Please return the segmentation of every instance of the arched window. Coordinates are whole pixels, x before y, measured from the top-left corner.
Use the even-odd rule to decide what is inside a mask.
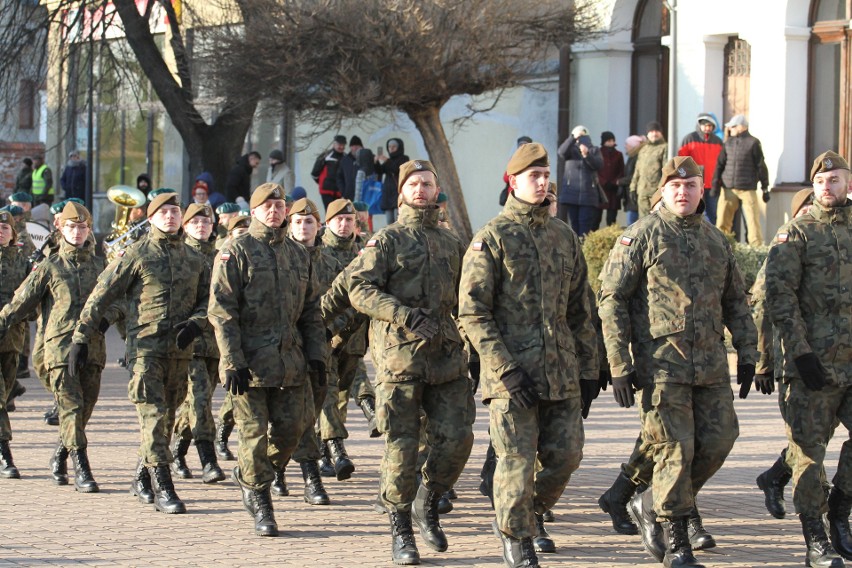
[[[662,45],[661,38],[670,34],[670,21],[669,12],[661,0],[640,0],[635,13],[633,31],[633,40],[634,50],[632,62],[631,99],[631,114],[630,123],[631,133],[644,134],[646,125],[649,121],[656,120],[662,124],[664,133],[667,131],[668,100],[669,48]]]
[[[812,27],[809,51],[808,112],[808,126],[806,150],[806,172],[816,155],[828,149],[837,150],[841,155],[848,156],[851,150],[850,121],[850,98],[847,87],[850,73],[849,48],[850,33],[848,26],[852,11],[852,0],[812,0],[809,23]]]

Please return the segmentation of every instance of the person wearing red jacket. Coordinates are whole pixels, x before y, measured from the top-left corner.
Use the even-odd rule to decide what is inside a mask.
[[[722,140],[714,134],[718,126],[712,114],[702,112],[698,117],[696,130],[684,137],[678,152],[678,156],[690,156],[703,169],[705,190],[704,194],[705,208],[705,215],[711,223],[715,225],[718,200],[718,192],[714,194],[711,190],[712,182],[718,158],[723,146]]]

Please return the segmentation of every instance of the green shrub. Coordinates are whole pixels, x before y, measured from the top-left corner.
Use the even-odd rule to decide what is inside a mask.
[[[757,274],[768,254],[769,247],[764,245],[754,247],[741,243],[734,243],[733,250],[735,259],[744,279],[746,291],[750,290],[755,280]]]
[[[593,291],[597,294],[600,287],[599,275],[608,257],[611,250],[625,229],[616,225],[612,225],[605,228],[590,232],[583,239],[582,245],[584,254],[588,268],[588,279]]]

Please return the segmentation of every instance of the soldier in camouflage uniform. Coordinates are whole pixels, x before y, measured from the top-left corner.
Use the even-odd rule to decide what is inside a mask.
[[[9,327],[0,343],[0,477],[19,479],[21,474],[14,465],[9,443],[13,439],[7,406],[10,392],[16,379],[17,369],[17,359],[23,348],[24,324],[19,324]],[[7,211],[1,211],[0,216],[0,306],[4,307],[12,301],[15,291],[27,276],[30,269],[29,262],[16,245],[16,236],[13,216]]]
[[[109,324],[106,319],[102,320],[89,345],[89,356],[84,367],[74,368],[69,366],[68,359],[73,331],[81,310],[105,266],[105,260],[94,255],[94,246],[87,240],[93,219],[85,206],[68,201],[60,217],[60,231],[63,237],[57,254],[53,254],[35,268],[15,295],[14,299],[0,311],[0,336],[15,327],[36,309],[40,307],[46,341],[44,348],[44,364],[49,373],[50,383],[60,407],[60,441],[50,461],[51,474],[56,485],[68,485],[67,459],[70,451],[76,473],[74,482],[77,491],[87,493],[98,492],[99,488],[92,475],[87,454],[88,442],[85,429],[97,402],[106,354],[103,333]]]
[[[652,487],[632,500],[630,505],[648,551],[667,566],[702,566],[695,560],[689,538],[688,521],[698,492],[723,463],[739,434],[738,421],[734,410],[724,342],[724,327],[729,329],[738,354],[737,379],[743,393],[752,383],[756,359],[756,331],[749,312],[743,282],[727,240],[718,229],[703,221],[703,183],[701,171],[691,157],[675,157],[664,166],[660,183],[663,206],[628,228],[613,248],[601,277],[599,308],[615,397],[620,406],[632,406],[634,387],[641,390],[642,439],[652,447],[655,463]]]
[[[219,205],[215,211],[217,218],[215,249],[220,251],[222,246],[229,236],[229,223],[232,218],[239,216],[241,210],[237,204],[232,202],[226,202]]]
[[[165,513],[185,513],[185,506],[175,492],[169,465],[173,460],[169,445],[177,408],[186,397],[188,368],[192,355],[192,344],[207,325],[207,301],[210,273],[204,256],[184,243],[180,233],[182,213],[176,193],[161,193],[148,204],[147,213],[151,228],[147,237],[120,252],[101,277],[83,309],[74,334],[69,359],[69,367],[75,361],[85,364],[89,349],[106,309],[118,300],[126,299],[127,361],[131,376],[128,388],[129,398],[136,406],[141,428],[140,459],[132,485],[132,492],[144,503],[153,502],[156,509]]]
[[[36,247],[27,229],[27,222],[31,217],[32,196],[24,192],[17,192],[10,196],[10,204],[7,209],[13,214],[15,222],[15,228],[18,234],[17,243],[26,258],[31,259]],[[24,348],[19,358],[17,373],[17,378],[30,378],[28,361],[30,356],[30,326],[25,324]],[[12,399],[27,390],[17,381],[12,393]],[[14,402],[10,400],[10,405],[14,406]]]
[[[489,430],[497,457],[494,482],[495,533],[500,537],[506,566],[539,566],[536,552],[555,552],[555,545],[544,529],[543,516],[558,500],[581,459],[584,440],[583,420],[599,390],[596,336],[592,325],[586,265],[578,237],[567,224],[550,216],[547,198],[550,170],[547,152],[541,144],[531,143],[518,147],[506,168],[512,190],[502,212],[475,235],[465,256],[460,290],[459,319],[480,360],[483,401],[489,405],[490,422]]]
[[[435,550],[444,551],[448,546],[436,509],[441,494],[453,486],[464,467],[473,443],[472,424],[475,417],[475,408],[467,377],[468,370],[461,336],[452,316],[458,301],[457,289],[461,271],[462,245],[455,236],[437,226],[438,177],[432,164],[424,160],[413,160],[400,165],[398,188],[402,201],[398,221],[380,231],[367,242],[362,254],[351,263],[350,300],[353,307],[370,318],[370,346],[376,369],[377,424],[385,437],[385,450],[382,463],[381,496],[388,511],[392,535],[392,556],[395,563],[418,564],[420,560],[412,529],[412,513],[427,544]],[[432,451],[422,470],[422,482],[418,488],[416,477],[421,409],[428,418],[427,438]]]
[[[308,369],[317,374],[317,384],[325,383],[326,337],[320,313],[317,276],[312,269],[309,252],[286,236],[284,191],[279,184],[265,183],[255,189],[250,201],[252,220],[248,233],[228,242],[215,260],[211,285],[209,313],[220,351],[220,375],[233,397],[235,419],[240,432],[238,464],[233,476],[241,488],[244,505],[255,520],[255,533],[261,536],[276,536],[278,532],[269,487],[296,448],[304,430],[310,426],[312,399]]]
[[[794,504],[801,521],[807,548],[807,566],[844,566],[837,554],[852,560],[852,538],[849,531],[849,515],[852,508],[852,441],[844,443],[827,505],[820,478],[827,446],[831,437],[833,423],[837,418],[848,430],[852,430],[852,333],[849,322],[852,311],[852,261],[852,205],[846,196],[850,175],[848,162],[830,150],[816,159],[811,170],[815,199],[808,214],[793,219],[777,232],[766,263],[766,310],[780,338],[783,359],[775,364],[784,366],[782,377],[788,384],[785,408],[789,449],[792,454]],[[828,512],[831,542],[827,538],[821,515]]]
[[[225,476],[218,464],[214,446],[216,431],[212,410],[212,400],[215,388],[219,381],[219,355],[212,329],[209,325],[194,342],[192,359],[189,364],[189,384],[186,398],[179,410],[175,425],[175,441],[173,451],[172,471],[182,478],[191,478],[192,474],[187,465],[185,459],[190,443],[194,440],[202,468],[202,483],[212,483],[225,480]],[[210,238],[213,228],[213,212],[209,205],[193,203],[188,206],[183,218],[183,224],[186,244],[206,258],[209,271],[216,253]]]

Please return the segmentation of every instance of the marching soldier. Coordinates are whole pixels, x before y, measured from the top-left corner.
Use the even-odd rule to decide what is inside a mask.
[[[276,536],[278,532],[271,499],[270,486],[297,446],[303,432],[310,425],[312,400],[308,376],[309,369],[317,375],[318,384],[325,382],[326,336],[320,313],[317,278],[312,270],[309,252],[286,236],[284,191],[278,184],[266,183],[255,188],[250,201],[252,220],[248,233],[227,243],[214,262],[209,315],[220,351],[220,375],[232,395],[236,422],[240,432],[238,465],[234,470],[234,478],[240,486],[244,505],[255,520],[255,533],[260,536]]]
[[[151,228],[146,238],[120,252],[99,280],[83,309],[74,334],[69,359],[69,367],[85,364],[99,324],[107,307],[126,297],[127,363],[132,376],[128,386],[129,399],[135,404],[141,427],[140,459],[132,485],[132,492],[144,503],[153,503],[157,510],[166,513],[185,513],[186,507],[175,492],[169,465],[174,459],[169,448],[169,440],[174,424],[176,408],[186,399],[188,367],[192,354],[192,344],[207,325],[207,299],[209,287],[209,272],[205,257],[184,243],[180,232],[182,214],[176,193],[165,192],[155,196],[146,209]]]
[[[428,545],[438,551],[446,551],[448,543],[438,518],[437,503],[442,494],[454,485],[465,465],[473,443],[472,425],[475,414],[462,338],[452,316],[458,302],[458,285],[461,269],[462,245],[454,235],[438,226],[438,177],[433,165],[426,160],[412,160],[400,166],[398,186],[402,203],[398,221],[374,235],[366,244],[362,254],[351,263],[350,299],[354,308],[371,318],[371,347],[376,367],[377,423],[386,440],[382,464],[381,497],[389,514],[392,536],[392,558],[397,564],[419,564],[420,559],[412,531],[412,515]],[[416,479],[421,409],[428,419],[427,438],[431,451],[422,471],[422,482],[418,488]]]

